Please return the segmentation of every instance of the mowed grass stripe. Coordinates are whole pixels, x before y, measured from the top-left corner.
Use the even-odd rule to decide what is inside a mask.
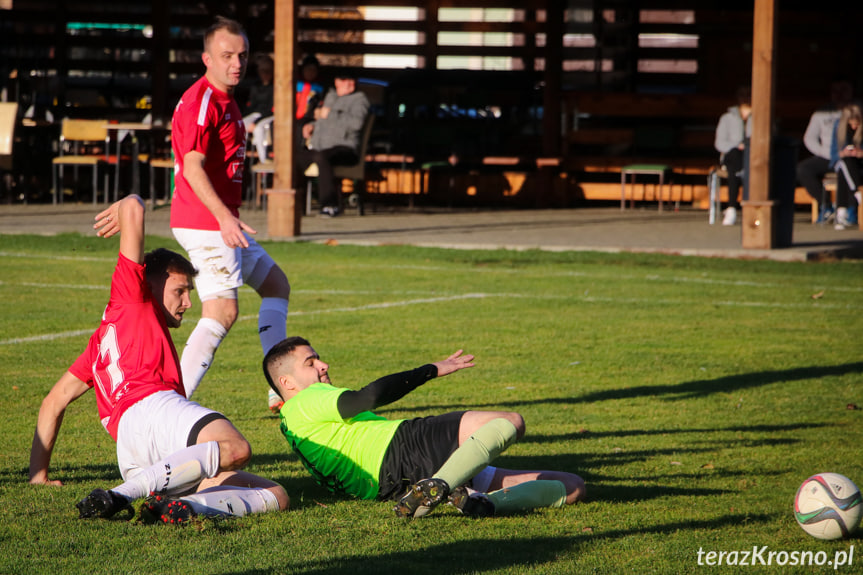
[[[289,312],[290,317],[359,312],[424,304],[445,303],[459,300],[492,298],[543,299],[562,299],[580,301],[586,303],[596,303],[639,306],[678,306],[683,303],[681,299],[633,298],[618,298],[587,296],[554,296],[512,293],[507,294],[480,293],[482,294],[468,294],[400,301],[383,302],[349,307],[343,307],[315,310],[298,310]],[[751,302],[729,301],[710,301],[711,305],[723,307],[794,309],[811,309],[812,303]],[[57,333],[53,333],[0,340],[0,346],[42,342],[88,334],[94,330],[83,329]],[[856,303],[840,304],[821,303],[817,306],[822,309],[841,310],[851,310],[859,307]],[[257,314],[239,315],[236,321],[248,321],[257,320]],[[69,287],[57,285],[21,283],[22,286],[41,287]],[[72,286],[78,289],[107,289],[99,286]],[[312,294],[328,292],[307,291]],[[15,285],[7,283],[0,282],[0,285]],[[354,294],[358,292],[342,292]]]
[[[456,261],[452,266],[409,265],[408,264],[392,265],[349,263],[349,268],[375,270],[399,270],[435,273],[440,272],[452,273],[456,268],[459,273],[474,274],[493,274],[516,275],[541,278],[579,278],[597,280],[666,282],[738,287],[750,287],[768,289],[789,287],[783,283],[722,278],[716,277],[698,277],[678,275],[667,275],[654,273],[638,274],[626,274],[592,271],[556,271],[531,267],[506,268],[472,267]],[[117,258],[105,258],[86,256],[59,256],[35,252],[0,252],[0,257],[21,258],[34,258],[64,261],[99,262],[114,262]],[[818,290],[827,290],[850,293],[863,293],[863,286],[837,284],[833,285],[824,284],[823,279],[816,283],[810,284],[807,289]],[[290,262],[283,262],[279,264],[290,269]],[[796,288],[804,287],[796,284]]]

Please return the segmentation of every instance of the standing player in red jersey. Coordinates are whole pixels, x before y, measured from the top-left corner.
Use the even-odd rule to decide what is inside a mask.
[[[101,423],[116,442],[118,464],[124,483],[110,490],[96,489],[76,505],[82,518],[111,516],[129,507],[133,500],[150,495],[142,507],[141,516],[144,521],[183,522],[196,515],[234,515],[288,509],[289,498],[280,484],[239,470],[247,464],[252,454],[248,442],[226,417],[187,399],[178,358],[168,328],[180,326],[184,312],[191,306],[190,295],[195,269],[183,256],[163,248],[144,254],[144,207],[141,198],[132,194],[95,216],[99,236],[108,237],[120,233],[119,257],[111,282],[111,294],[100,325],[89,341],[88,347],[51,389],[40,407],[30,458],[30,484],[62,485],[49,477],[49,464],[67,406],[94,387]]]
[[[172,143],[176,164],[175,190],[171,210],[171,225],[174,236],[186,251],[199,273],[195,281],[202,304],[202,316],[189,338],[182,354],[181,365],[188,392],[192,393],[211,365],[217,349],[238,316],[237,290],[244,283],[250,285],[262,298],[258,316],[259,335],[264,354],[285,337],[290,287],[286,275],[267,253],[249,235],[257,232],[239,219],[239,207],[242,201],[246,132],[233,92],[244,76],[248,59],[248,41],[240,23],[220,17],[205,33],[203,61],[206,67],[206,74],[184,93],[174,112],[172,123]],[[270,392],[270,408],[278,411],[282,400]]]

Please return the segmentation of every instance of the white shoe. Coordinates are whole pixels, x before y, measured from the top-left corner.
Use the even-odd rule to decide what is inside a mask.
[[[845,207],[839,207],[836,212],[835,219],[835,224],[834,228],[837,230],[843,230],[851,226],[848,215],[848,209]]]
[[[724,210],[723,217],[722,226],[731,226],[735,224],[737,220],[737,209],[733,207],[729,207]]]

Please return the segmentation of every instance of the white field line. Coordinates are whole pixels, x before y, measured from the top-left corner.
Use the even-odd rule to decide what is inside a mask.
[[[34,282],[7,282],[0,279],[0,286],[23,287],[30,287],[44,289],[55,289],[90,290],[102,290],[107,292],[110,286],[103,285],[58,284]]]
[[[289,315],[300,316],[334,313],[347,313],[423,304],[492,297],[540,299],[573,299],[588,303],[636,304],[643,305],[680,305],[680,300],[649,298],[617,298],[589,296],[587,290],[582,296],[504,293],[497,294],[481,293],[414,299],[403,301],[377,303],[360,306],[307,311],[294,311]],[[774,283],[672,276],[666,277],[656,274],[640,276],[605,274],[591,274],[573,271],[535,273],[539,270],[528,270],[536,277],[577,277],[589,279],[611,278],[638,281],[660,281],[714,285],[725,285],[761,288],[788,288],[788,286]],[[726,307],[759,308],[812,309],[813,303],[746,302],[736,301],[711,301],[710,305]],[[53,340],[90,334],[94,328],[0,340],[0,346]],[[108,290],[107,285],[86,285],[54,284],[31,282],[8,282],[0,280],[0,285],[55,289]],[[16,257],[74,261],[114,261],[114,258],[102,258],[83,256],[58,256],[43,254],[25,254],[0,251],[0,257]],[[292,290],[296,293],[343,295],[408,295],[419,291],[383,292],[368,290],[358,291],[344,290]],[[420,271],[453,272],[451,267],[402,265],[385,267]],[[831,291],[856,293],[863,292],[863,287],[845,286],[822,287],[809,287],[813,292],[822,289]],[[527,270],[511,269],[476,269],[460,269],[460,272],[517,274]],[[818,301],[818,309],[857,309],[853,304],[830,304]],[[258,315],[245,315],[237,318],[241,321],[255,320]],[[383,267],[369,264],[359,264],[354,267],[371,269]]]
[[[489,297],[518,297],[517,294],[489,294],[476,293],[442,297],[426,298],[393,302],[383,302],[361,306],[337,308],[322,310],[290,312],[290,316],[298,316],[315,315],[327,313],[347,313],[361,311],[434,303],[447,302],[468,299],[479,299]],[[17,338],[13,338],[5,340],[0,340],[0,346],[49,341],[64,338],[93,334],[95,327],[85,330],[79,330]],[[246,315],[236,318],[240,321],[255,320],[258,315]]]
[[[90,335],[95,332],[95,327],[85,330],[78,330],[33,336],[0,340],[0,346],[5,345],[13,345],[39,342],[43,342],[86,335]]]
[[[292,289],[290,293],[301,294],[326,295],[397,295],[420,294],[427,294],[429,291],[413,290],[391,291],[384,292],[373,290],[306,290]],[[19,287],[31,287],[43,289],[54,289],[58,288],[67,289],[92,290],[102,290],[108,292],[110,287],[106,284],[93,285],[71,284],[61,284],[38,282],[9,282],[0,280],[0,286]],[[243,285],[240,289],[251,292],[252,288]]]
[[[764,301],[760,302],[752,301],[720,301],[700,300],[699,305],[714,306],[749,308],[797,309],[806,310],[819,309],[853,310],[860,309],[856,302],[844,304],[832,304],[820,302],[816,304],[808,301],[804,303],[788,303]],[[677,299],[645,298],[613,298],[589,296],[585,295],[580,301],[592,303],[635,304],[642,306],[659,305],[678,306],[693,302],[688,302]]]
[[[35,259],[44,259],[70,261],[82,261],[105,262],[117,262],[117,256],[111,257],[102,257],[75,255],[76,256],[65,256],[50,254],[37,254],[14,252],[8,252],[0,251],[0,257]]]
[[[453,273],[455,271],[462,273],[522,274],[534,277],[575,277],[589,279],[612,279],[634,281],[648,281],[746,287],[787,290],[789,286],[783,283],[717,279],[718,278],[675,276],[663,276],[658,274],[634,275],[627,275],[608,273],[588,273],[577,271],[552,271],[516,269],[484,268],[474,268],[466,267],[455,270],[451,267],[439,266],[400,265],[351,264],[354,268],[379,269],[402,269],[406,270]],[[0,251],[0,258],[6,257],[36,258],[72,261],[107,261],[114,262],[117,258],[102,258],[83,256],[56,256],[48,254],[31,254]],[[830,286],[818,284],[808,287],[813,293],[823,290],[854,293],[863,293],[863,286]]]
[[[642,298],[621,298],[568,295],[555,296],[531,294],[503,293],[473,293],[458,295],[424,298],[401,301],[375,303],[366,305],[305,311],[294,311],[289,313],[289,317],[308,316],[336,313],[345,313],[447,302],[470,299],[480,299],[496,297],[511,299],[519,298],[526,299],[569,299],[584,303],[635,304],[641,306],[679,306],[682,302],[678,299]],[[746,308],[773,308],[811,310],[814,304],[808,303],[752,302],[728,301],[707,302],[714,306]],[[0,340],[0,346],[40,342],[91,334],[95,328]],[[855,309],[852,304],[827,304],[818,302],[817,309]],[[257,315],[248,314],[237,317],[238,321],[257,320]],[[310,290],[309,293],[322,293]],[[340,293],[354,293],[345,291]]]
[[[662,276],[658,274],[634,275],[628,275],[608,273],[587,273],[579,271],[562,271],[544,272],[540,270],[472,268],[457,270],[462,273],[481,273],[518,274],[529,271],[535,277],[569,277],[591,279],[615,279],[635,281],[662,281],[674,283],[691,283],[711,285],[749,287],[762,288],[779,288],[786,290],[790,286],[782,283],[758,282],[699,277],[673,276]],[[353,267],[375,269],[379,268],[452,273],[452,268],[440,266],[422,266],[412,265],[382,266],[371,264],[353,264]],[[833,291],[844,291],[856,293],[863,293],[863,286],[833,286],[817,285],[807,288],[816,291],[823,289]]]

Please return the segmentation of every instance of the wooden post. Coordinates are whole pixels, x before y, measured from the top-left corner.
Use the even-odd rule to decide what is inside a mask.
[[[425,42],[422,50],[424,62],[423,68],[428,71],[437,70],[438,39],[439,25],[439,12],[440,0],[427,0],[425,3],[425,24],[424,28],[425,38]]]
[[[545,157],[555,157],[561,155],[561,85],[565,3],[560,0],[546,0],[546,20],[545,24],[546,32],[545,60],[543,100],[544,105],[542,151]]]
[[[752,133],[749,149],[749,199],[742,204],[742,247],[754,249],[772,249],[775,243],[777,220],[777,205],[770,199],[772,151],[772,135],[775,69],[775,32],[777,17],[775,9],[776,0],[755,0],[754,8],[752,80]]]
[[[273,124],[274,176],[274,188],[267,192],[267,214],[268,234],[271,239],[293,237],[301,234],[301,202],[298,202],[294,181],[294,102],[294,78],[296,37],[295,28],[296,16],[294,0],[275,0],[274,83],[274,120]]]
[[[170,122],[173,109],[172,104],[168,102],[168,82],[170,66],[169,57],[170,34],[169,25],[170,12],[168,0],[155,0],[152,4],[152,21],[153,35],[151,41],[151,57],[152,109],[152,116],[153,122],[166,124]]]

